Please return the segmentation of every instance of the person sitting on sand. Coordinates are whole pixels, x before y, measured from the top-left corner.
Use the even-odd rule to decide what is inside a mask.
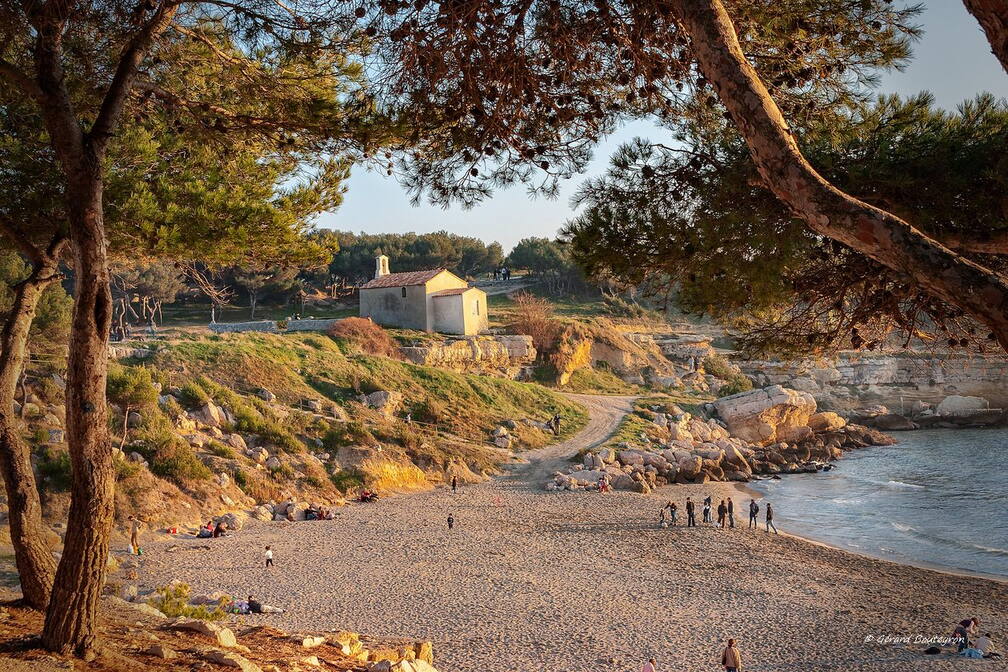
[[[960,652],[969,647],[970,639],[976,632],[979,621],[976,617],[961,620],[957,625],[953,633],[958,639],[957,651]]]
[[[641,672],[657,672],[655,657],[651,657],[641,668]]]
[[[768,533],[771,527],[774,529],[775,534],[780,534],[779,533],[773,521],[774,517],[773,509],[771,503],[767,502],[766,507],[765,517],[766,523],[766,532]]]
[[[754,528],[758,528],[758,519],[759,505],[751,498],[749,508],[749,525],[750,529]]]
[[[717,508],[718,518],[718,524],[720,528],[724,529],[726,525],[727,512],[727,508],[725,500],[721,500]]]
[[[996,658],[1001,656],[994,648],[990,633],[986,633],[978,638],[974,643],[974,647],[981,652],[984,658]]]
[[[217,538],[222,536],[226,536],[226,533],[228,528],[227,523],[222,520],[217,522],[217,523],[213,530],[212,538]]]
[[[721,664],[724,668],[726,672],[741,672],[742,668],[741,656],[739,651],[736,646],[734,639],[728,639],[727,645],[722,654],[721,660]]]
[[[255,614],[280,614],[285,613],[283,609],[262,604],[254,599],[252,595],[249,595],[247,603],[249,608],[249,612]]]

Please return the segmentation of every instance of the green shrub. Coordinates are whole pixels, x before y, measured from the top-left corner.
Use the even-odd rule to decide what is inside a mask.
[[[184,583],[174,583],[167,586],[161,586],[156,589],[157,596],[148,600],[148,604],[156,608],[168,617],[181,617],[215,621],[225,617],[225,612],[216,606],[209,609],[207,605],[192,605],[188,604],[191,594],[190,586]]]
[[[371,431],[361,421],[348,421],[331,429],[324,437],[323,442],[327,450],[334,451],[342,446],[359,445],[372,446],[378,443]]]
[[[210,400],[210,397],[204,389],[196,383],[191,381],[186,383],[181,387],[180,402],[187,409],[195,409],[200,407]]]
[[[727,382],[718,391],[719,396],[727,396],[752,389],[753,385],[751,380],[740,371],[736,366],[720,355],[708,355],[703,361],[703,369],[707,373]]]
[[[51,490],[58,491],[66,491],[70,489],[72,481],[72,471],[71,460],[68,452],[64,450],[58,450],[47,446],[42,452],[37,467],[42,478],[49,484]]]
[[[449,407],[443,402],[434,398],[425,398],[413,407],[411,413],[414,420],[427,423],[436,424],[448,417],[449,413]]]
[[[132,462],[122,458],[115,459],[116,479],[118,481],[126,480],[140,472],[142,468],[141,464],[136,462]]]
[[[250,485],[248,477],[244,471],[240,469],[236,469],[232,474],[232,477],[235,483],[242,491],[247,493],[247,489]]]
[[[233,448],[215,440],[211,440],[206,447],[210,453],[218,457],[229,459],[237,459],[237,456]]]
[[[360,488],[364,486],[364,476],[359,470],[353,469],[342,469],[333,473],[330,478],[334,486],[339,490],[345,494],[351,490]]]
[[[49,438],[49,433],[46,429],[42,428],[36,428],[32,433],[32,442],[37,445],[47,445]]]

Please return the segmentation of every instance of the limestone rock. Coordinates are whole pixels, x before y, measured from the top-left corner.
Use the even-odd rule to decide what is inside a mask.
[[[211,401],[209,401],[204,404],[192,414],[195,419],[205,425],[218,428],[227,423],[227,419],[223,410]]]
[[[819,412],[812,415],[809,419],[808,426],[815,432],[820,432],[837,431],[846,425],[846,421],[834,412]]]
[[[400,392],[380,390],[364,396],[363,400],[366,405],[376,410],[387,418],[392,418],[401,405],[403,400],[403,396]]]
[[[718,414],[724,421],[731,436],[747,442],[768,445],[778,441],[799,441],[811,434],[811,429],[807,426],[810,418],[816,411],[816,403],[813,397],[807,393],[788,389],[778,385],[749,391],[716,400],[713,404]]]
[[[944,398],[938,405],[936,409],[937,414],[941,416],[948,416],[967,415],[971,413],[989,408],[990,404],[987,400],[981,397],[971,396],[950,395]]]
[[[303,636],[301,635],[294,635],[290,638],[305,648],[315,648],[325,643],[326,641],[325,637],[312,635]]]
[[[210,662],[227,667],[235,667],[240,669],[244,672],[262,672],[258,665],[250,661],[239,654],[232,652],[228,652],[212,649],[204,653],[204,659]]]
[[[162,659],[169,660],[176,658],[178,655],[175,651],[162,644],[155,644],[144,651],[145,654]]]
[[[902,415],[889,413],[891,414],[879,415],[872,419],[871,424],[878,429],[888,431],[905,431],[917,429],[919,427],[911,420]]]

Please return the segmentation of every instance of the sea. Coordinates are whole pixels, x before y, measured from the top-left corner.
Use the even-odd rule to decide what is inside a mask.
[[[759,480],[748,485],[774,504],[775,520],[780,530],[858,553],[907,564],[1008,579],[1008,429],[949,429],[891,433],[898,441],[897,445],[849,451],[828,472],[782,476],[780,480]]]

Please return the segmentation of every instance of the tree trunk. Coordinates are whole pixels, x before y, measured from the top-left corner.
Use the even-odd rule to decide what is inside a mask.
[[[29,278],[17,286],[12,307],[3,327],[0,343],[0,466],[6,490],[9,525],[24,601],[35,609],[44,610],[48,604],[57,562],[45,543],[41,506],[29,446],[23,441],[14,411],[14,404],[17,387],[25,366],[28,337],[39,299],[47,287],[58,278],[57,261],[48,258],[45,263],[35,265]]]
[[[109,434],[106,398],[107,357],[112,304],[108,263],[103,224],[101,160],[89,151],[80,168],[68,172],[67,205],[75,267],[75,294],[67,373],[66,416],[67,437],[73,472],[71,499],[63,554],[58,567],[42,635],[42,642],[47,649],[65,654],[72,653],[86,658],[95,646],[97,609],[104,582],[111,528],[113,523],[115,475]]]
[[[999,60],[1006,72],[1008,72],[1008,0],[963,0],[967,9],[979,22],[992,48],[992,52]]]
[[[256,295],[254,292],[250,292],[250,306],[251,310],[250,313],[250,320],[254,320],[257,300],[256,299]]]
[[[953,252],[898,217],[867,204],[835,188],[814,170],[802,155],[776,103],[741,50],[733,24],[721,0],[675,0],[679,21],[691,39],[692,49],[701,73],[711,82],[748,145],[758,171],[771,191],[814,231],[839,242],[912,279],[919,287],[955,306],[989,327],[1001,346],[1008,351],[1008,284],[998,274]]]

